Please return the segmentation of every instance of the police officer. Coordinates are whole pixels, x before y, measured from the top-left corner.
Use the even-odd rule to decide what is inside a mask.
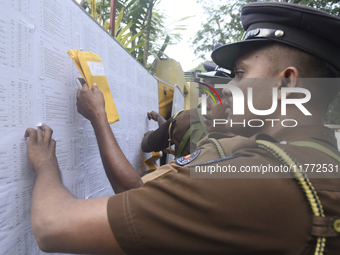
[[[200,140],[210,132],[227,132],[223,125],[215,126],[213,124],[213,119],[222,119],[227,108],[223,103],[225,99],[221,93],[222,89],[217,89],[217,93],[221,96],[221,100],[217,100],[215,105],[212,99],[208,96],[206,105],[207,111],[204,116],[202,116],[200,107],[188,110],[184,110],[180,111],[166,121],[161,115],[155,112],[148,113],[148,118],[156,120],[159,124],[159,128],[154,131],[149,131],[145,134],[140,146],[144,152],[159,151],[169,148],[173,143],[175,146],[173,153],[176,157],[184,156],[196,149],[197,142]],[[215,71],[217,65],[213,63],[205,63],[204,66],[208,72],[199,74],[199,77],[203,78],[203,83],[199,83],[201,87],[208,91],[212,89],[216,91],[213,86],[216,84],[226,84],[231,80],[227,70],[223,70]],[[225,137],[233,137],[233,133],[228,133]],[[212,67],[214,71],[209,71]],[[210,93],[214,93],[214,91],[210,91]]]
[[[214,126],[213,120],[224,118],[225,112],[229,108],[225,102],[226,96],[222,94],[222,89],[214,89],[215,84],[227,84],[230,80],[230,71],[219,67],[213,63],[205,62],[204,66],[207,72],[198,74],[199,78],[203,78],[203,83],[200,82],[200,86],[214,94],[216,92],[220,97],[220,101],[216,98],[215,103],[211,97],[208,97],[206,101],[206,112],[202,117],[201,112],[201,107],[181,111],[176,114],[167,121],[162,121],[161,116],[157,113],[153,112],[149,113],[160,123],[162,123],[158,129],[154,131],[150,131],[145,134],[140,146],[144,152],[159,151],[169,147],[174,143],[175,149],[173,153],[177,158],[182,156],[190,157],[189,154],[196,150],[197,146],[200,145],[200,153],[201,159],[215,159],[215,150],[211,151],[210,143],[219,148],[224,155],[231,155],[231,150],[232,145],[244,139],[242,136],[236,136],[232,133],[227,131],[224,125],[218,125]],[[142,177],[142,181],[145,183],[173,170],[174,169],[158,169]],[[227,146],[223,150],[217,139],[223,138],[233,138]]]
[[[192,155],[162,166],[174,170],[141,186],[111,197],[82,200],[78,200],[69,193],[62,184],[55,154],[55,141],[51,138],[52,130],[44,125],[41,130],[28,129],[26,135],[31,137],[28,144],[28,156],[31,167],[37,174],[32,196],[32,229],[39,246],[45,251],[77,253],[178,254],[325,254],[338,254],[340,249],[340,199],[339,156],[334,135],[331,131],[323,126],[324,111],[329,103],[339,90],[339,86],[334,79],[324,79],[321,87],[318,81],[323,77],[339,77],[340,64],[338,56],[340,52],[339,37],[340,19],[321,11],[294,4],[262,2],[247,4],[242,11],[242,23],[246,31],[243,41],[217,48],[212,55],[215,62],[225,68],[233,68],[235,77],[224,91],[233,106],[233,116],[226,116],[228,130],[251,137],[234,145],[231,157],[222,157],[213,144],[210,149],[215,151],[215,159],[207,162],[200,154],[200,148]],[[82,90],[78,92],[78,110],[89,118],[93,124],[101,151],[103,160],[111,161],[112,175],[119,181],[129,169],[125,162],[119,163],[122,157],[109,130],[104,109],[97,107],[104,98],[95,86],[92,92],[84,85]],[[245,107],[243,115],[235,114],[235,110],[240,107],[241,94],[252,97],[252,108]],[[190,172],[202,172],[210,170],[210,178],[190,178]],[[253,168],[262,168],[262,173],[240,172]],[[219,168],[224,178],[211,178]],[[264,167],[273,171],[266,179]],[[285,119],[297,120],[289,125]],[[260,124],[271,118],[268,125]],[[224,139],[218,139],[223,148]],[[284,107],[288,108],[285,113],[280,112]],[[86,109],[85,101],[92,106]],[[285,172],[286,167],[291,167],[291,171]],[[317,79],[302,80],[307,77]]]

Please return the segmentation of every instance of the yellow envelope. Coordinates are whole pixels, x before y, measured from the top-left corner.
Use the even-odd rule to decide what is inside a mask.
[[[145,167],[146,166],[147,166],[148,170],[139,173],[142,174],[148,173],[152,172],[158,168],[160,168],[159,167],[156,161],[163,155],[162,151],[158,152],[156,152],[152,151],[152,156],[148,159],[144,160]]]
[[[105,103],[105,108],[109,124],[111,124],[119,120],[119,116],[113,99],[107,79],[102,61],[99,55],[95,54],[91,52],[86,52],[78,50],[69,50],[68,53],[73,60],[79,71],[88,85],[91,90],[93,83],[96,83],[98,87],[104,95]]]

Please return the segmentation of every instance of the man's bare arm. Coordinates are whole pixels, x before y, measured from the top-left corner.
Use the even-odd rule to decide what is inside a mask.
[[[27,150],[30,167],[36,172],[36,178],[32,193],[31,202],[31,227],[39,248],[46,252],[78,253],[79,254],[89,253],[96,254],[123,254],[123,253],[111,230],[107,214],[107,205],[108,197],[106,197],[84,200],[77,199],[63,186],[57,161],[55,154],[55,141],[51,139],[52,131],[48,126],[43,126],[37,130],[31,128],[27,129],[25,135],[29,140]]]
[[[100,151],[101,158],[105,169],[106,174],[115,192],[118,193],[131,189],[140,187],[143,183],[140,176],[129,162],[121,150],[108,123],[108,122],[105,110],[105,104],[103,94],[94,83],[92,90],[88,88],[87,84],[83,84],[82,90],[79,90],[77,94],[77,108],[79,113],[89,120],[90,120],[95,132]]]
[[[152,119],[158,122],[158,126],[160,126],[166,122],[165,118],[160,114],[154,111],[150,111],[152,112],[147,112],[148,119],[150,120]]]

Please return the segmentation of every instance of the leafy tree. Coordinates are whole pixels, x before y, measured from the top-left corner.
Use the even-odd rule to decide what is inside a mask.
[[[116,20],[115,37],[134,57],[151,71],[155,68],[157,60],[163,56],[167,56],[163,53],[168,45],[177,43],[180,39],[180,35],[177,30],[185,30],[184,26],[179,24],[173,25],[176,23],[188,18],[186,17],[177,21],[164,25],[165,16],[158,10],[156,8],[160,0],[117,0]],[[80,5],[92,15],[107,31],[109,30],[110,8],[111,0],[81,0]],[[149,56],[153,56],[155,60],[150,65],[148,62]]]
[[[145,66],[147,66],[147,61],[150,54],[150,49],[152,44],[151,40],[153,35],[157,29],[161,29],[163,26],[163,17],[154,13],[154,6],[158,4],[160,0],[137,0],[132,3],[127,13],[126,22],[132,21],[133,25],[130,29],[133,35],[139,32],[137,31],[143,30],[142,34],[135,39],[132,43],[133,48],[135,44],[139,44],[140,42],[145,41],[144,47],[139,47],[137,51],[133,54],[137,59],[140,62]]]
[[[144,10],[142,19],[137,19],[138,22],[140,22],[138,27],[143,29],[143,34],[136,39],[136,43],[139,43],[139,40],[143,40],[147,42],[145,47],[139,48],[137,53],[135,55],[138,61],[139,61],[151,71],[155,68],[156,62],[160,57],[165,56],[164,52],[167,46],[173,44],[177,43],[182,38],[178,32],[180,30],[186,30],[185,26],[181,25],[180,22],[186,19],[190,18],[190,16],[185,17],[181,19],[173,21],[167,24],[164,23],[165,17],[161,10],[157,9],[157,6],[160,0],[138,0],[138,8]],[[148,60],[149,56],[153,56],[155,60],[150,66]]]
[[[204,10],[205,14],[205,18],[202,19],[206,21],[201,24],[202,29],[197,32],[193,41],[193,45],[195,49],[194,52],[199,58],[205,59],[205,53],[213,51],[215,45],[219,43],[224,44],[233,42],[238,40],[242,37],[243,31],[240,20],[240,10],[243,5],[252,1],[242,0],[240,1],[236,0],[231,0],[225,1],[219,0],[215,0],[213,5],[211,1],[201,0],[197,0],[197,3],[201,4]]]
[[[109,31],[110,10],[111,4],[111,0],[81,0],[79,4],[82,8],[90,13],[94,19],[108,31]],[[118,16],[121,9],[128,5],[127,3],[120,1],[122,0],[117,0],[116,12],[116,16]],[[117,29],[116,32],[115,34],[117,34]],[[135,1],[130,1],[133,2]]]
[[[158,60],[162,57],[169,58],[164,52],[168,45],[173,45],[177,43],[181,40],[181,36],[180,31],[186,30],[186,26],[181,24],[181,22],[192,17],[193,16],[187,16],[177,20],[173,20],[161,27],[159,26],[152,34],[150,39],[151,47],[150,53],[154,58],[153,62],[148,69],[152,72],[154,69]],[[160,10],[156,10],[155,15],[156,16],[160,15],[161,17],[165,18],[165,17]]]
[[[123,16],[124,12],[123,10],[125,9],[122,9],[119,14],[115,22],[115,31],[117,31],[115,37],[116,35],[116,40],[125,48],[131,53],[136,49],[145,45],[146,41],[143,41],[138,44],[134,46],[129,48],[128,46],[138,37],[142,35],[143,30],[141,30],[136,34],[134,34],[128,29],[131,28],[133,24],[131,20],[124,28],[119,29]]]
[[[203,59],[205,58],[205,53],[212,51],[217,43],[221,43],[224,44],[239,41],[242,37],[244,31],[243,30],[240,19],[241,8],[246,4],[252,2],[256,2],[256,0],[216,0],[213,2],[205,0],[197,0],[197,3],[201,4],[205,13],[205,22],[201,23],[202,28],[197,32],[193,41],[194,54]],[[287,2],[301,4],[324,10],[340,17],[340,8],[339,1],[319,0],[286,0],[283,2]]]

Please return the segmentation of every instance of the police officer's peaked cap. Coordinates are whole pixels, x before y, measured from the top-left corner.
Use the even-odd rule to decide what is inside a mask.
[[[203,65],[204,69],[208,72],[215,71],[215,70],[217,66],[215,63],[209,62],[204,62]]]
[[[243,27],[245,31],[242,41],[222,46],[214,50],[212,54],[212,58],[217,65],[231,70],[234,62],[238,56],[239,51],[242,47],[255,42],[264,41],[274,41],[290,45],[310,53],[328,62],[340,70],[340,18],[323,11],[302,5],[279,2],[255,2],[245,5],[242,9],[241,19]]]
[[[208,62],[203,63],[203,65],[207,72],[203,73],[198,73],[197,76],[201,78],[207,78],[211,79],[216,78],[223,78],[230,79],[231,77],[230,78],[231,71],[225,69],[220,67],[214,63]]]

